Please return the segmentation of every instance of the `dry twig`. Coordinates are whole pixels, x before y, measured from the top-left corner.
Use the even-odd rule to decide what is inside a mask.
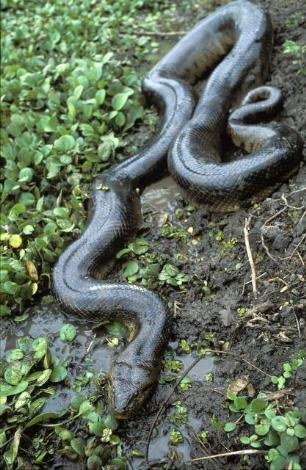
[[[256,276],[256,272],[254,263],[251,249],[249,239],[250,218],[246,218],[245,221],[244,232],[245,244],[248,258],[251,269],[251,275],[253,294],[254,294],[254,298],[257,299],[257,293]]]
[[[208,459],[227,457],[237,455],[244,455],[259,454],[263,454],[267,452],[263,450],[251,449],[244,449],[246,450],[235,451],[224,453],[216,454],[208,456],[199,457],[191,459],[190,463],[191,462],[197,462],[205,460],[210,460]]]

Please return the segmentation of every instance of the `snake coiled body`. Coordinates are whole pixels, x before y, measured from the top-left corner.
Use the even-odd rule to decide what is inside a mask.
[[[112,167],[94,181],[91,193],[93,206],[88,224],[82,236],[70,245],[58,260],[53,272],[53,286],[55,295],[66,311],[76,314],[86,319],[97,321],[119,319],[130,327],[130,342],[114,361],[110,373],[110,401],[113,412],[120,418],[125,418],[136,412],[145,401],[157,381],[164,351],[168,341],[170,329],[170,314],[157,294],[138,286],[101,280],[97,273],[102,270],[106,273],[108,264],[118,249],[136,232],[140,214],[139,192],[166,167],[168,154],[168,166],[175,179],[192,194],[212,207],[222,208],[251,201],[256,194],[265,192],[288,178],[301,159],[302,141],[295,131],[280,125],[254,124],[268,112],[275,110],[280,101],[280,93],[272,87],[261,87],[248,91],[262,83],[266,77],[272,48],[272,28],[267,12],[250,1],[240,0],[223,7],[197,24],[143,79],[143,92],[150,101],[157,106],[161,115],[161,125],[155,138],[138,154]],[[234,143],[253,153],[231,162],[222,162],[223,137],[227,127]],[[214,69],[198,99],[196,107],[192,86]],[[241,105],[229,115],[233,103],[237,103],[241,93],[249,92]]]

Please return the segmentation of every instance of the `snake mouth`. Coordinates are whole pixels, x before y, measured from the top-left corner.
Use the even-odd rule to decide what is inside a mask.
[[[114,417],[119,420],[125,420],[134,417],[138,410],[129,410],[125,409],[115,408],[112,406],[111,407],[111,412]]]
[[[143,388],[139,388],[139,384],[135,384],[133,389],[120,388],[116,388],[116,391],[113,389],[110,390],[110,406],[111,412],[117,419],[122,420],[128,419],[138,414],[141,410],[144,404],[148,398],[152,393],[153,389],[153,385],[151,384]]]

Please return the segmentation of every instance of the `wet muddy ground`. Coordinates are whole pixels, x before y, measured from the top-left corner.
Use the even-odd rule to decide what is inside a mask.
[[[305,348],[306,302],[305,279],[306,251],[306,214],[306,166],[302,164],[299,172],[269,198],[257,206],[231,214],[210,214],[203,208],[191,203],[169,176],[148,188],[142,195],[144,222],[140,233],[147,234],[150,244],[163,262],[175,259],[181,270],[191,277],[181,290],[166,285],[159,291],[174,314],[172,339],[166,357],[181,360],[183,372],[191,363],[199,347],[204,347],[229,352],[234,355],[211,355],[204,357],[188,375],[192,381],[186,389],[179,388],[173,394],[168,407],[155,427],[150,444],[149,459],[156,462],[155,468],[250,469],[264,469],[266,464],[261,456],[232,457],[195,462],[191,459],[213,454],[236,450],[242,447],[235,439],[236,431],[229,436],[217,429],[216,420],[223,422],[229,421],[229,411],[224,406],[224,398],[229,382],[246,376],[256,391],[271,390],[270,375],[281,374],[283,363],[293,358],[299,350]],[[18,325],[2,320],[0,341],[1,353],[15,346],[17,337],[26,334],[31,336],[46,335],[52,344],[52,351],[62,358],[69,356],[72,360],[69,367],[70,379],[89,370],[96,374],[108,370],[116,348],[110,347],[104,330],[94,334],[88,326],[79,324],[77,340],[71,345],[64,346],[58,339],[59,329],[66,320],[58,306],[50,303],[35,307],[27,321]],[[270,83],[281,88],[284,93],[285,105],[277,120],[298,130],[306,141],[305,123],[306,119],[305,100],[302,95],[305,78],[300,70],[301,66],[292,56],[283,54],[282,44],[287,38],[305,44],[305,14],[303,17],[303,0],[267,0],[275,30],[275,42]],[[130,457],[130,468],[145,468],[142,454],[145,450],[150,427],[163,401],[173,386],[173,382],[167,380],[167,371],[164,371],[156,392],[144,410],[134,419],[123,422],[118,432]],[[177,446],[169,444],[169,432],[174,428],[172,418],[177,400],[187,407],[189,423],[179,426],[185,441]],[[298,370],[287,399],[300,408],[306,407],[306,366]],[[62,387],[56,396],[49,400],[46,410],[56,411],[69,405],[72,390]],[[247,218],[250,222],[249,238],[256,274],[257,299],[252,288],[250,266],[246,253],[244,229]],[[71,463],[55,456],[54,468],[84,468],[81,463]],[[199,441],[196,434],[202,430],[208,433],[205,443]],[[192,351],[185,355],[180,340],[186,340]],[[175,229],[176,235],[165,237],[165,225]],[[178,23],[178,29],[184,28],[184,20]],[[212,8],[223,2],[212,2]],[[306,468],[305,455],[302,460]]]

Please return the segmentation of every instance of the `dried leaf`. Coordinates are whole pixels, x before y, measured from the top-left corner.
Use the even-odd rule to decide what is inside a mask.
[[[247,376],[243,376],[240,378],[238,378],[231,382],[227,390],[228,392],[232,392],[237,393],[245,389],[249,383],[249,377]]]

